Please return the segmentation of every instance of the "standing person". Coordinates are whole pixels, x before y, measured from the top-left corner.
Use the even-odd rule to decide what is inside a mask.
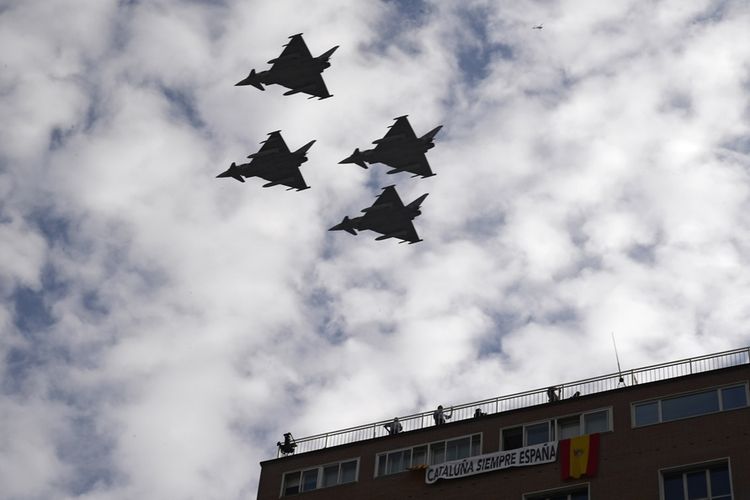
[[[384,427],[388,432],[391,436],[397,434],[403,430],[403,428],[399,421],[398,417],[394,417],[393,421],[384,425]]]
[[[555,402],[560,400],[560,397],[556,391],[556,387],[552,386],[547,389],[548,401],[551,402]]]
[[[436,425],[441,425],[446,423],[446,419],[450,419],[452,415],[452,408],[451,411],[451,415],[447,415],[444,413],[443,406],[439,405],[433,413],[433,418]]]

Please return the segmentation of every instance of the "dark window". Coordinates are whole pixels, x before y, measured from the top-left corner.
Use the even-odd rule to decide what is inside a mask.
[[[635,425],[638,426],[653,424],[659,422],[658,406],[659,402],[657,400],[653,402],[639,404],[635,406]]]
[[[309,491],[313,490],[317,488],[318,468],[307,470],[302,473],[302,491]]]
[[[447,441],[446,446],[446,461],[456,460],[468,457],[471,455],[471,437],[466,437],[460,439]]]
[[[608,409],[591,413],[584,414],[584,434],[588,434],[605,432],[609,430],[609,414]]]
[[[559,439],[565,439],[575,437],[581,435],[580,427],[580,416],[576,415],[571,417],[562,418],[557,420],[558,428],[558,435]]]
[[[550,441],[549,430],[549,422],[545,422],[543,423],[525,426],[526,440],[526,446],[543,443]]]
[[[284,474],[282,488],[282,496],[294,495],[301,492],[312,491],[317,489],[355,481],[357,477],[357,460],[351,460],[351,461],[329,464],[301,471],[297,471]]]
[[[339,465],[337,464],[324,467],[323,472],[322,487],[332,486],[338,484]]]
[[[503,450],[508,450],[515,449],[523,447],[523,428],[519,426],[514,428],[504,429],[502,432]]]
[[[578,488],[552,492],[528,495],[524,496],[524,500],[589,500],[588,487],[581,488],[577,487]]]
[[[476,434],[472,436],[471,441],[471,456],[476,456],[481,454],[481,436],[480,434]]]
[[[423,465],[427,464],[427,445],[413,448],[412,455],[412,466]]]
[[[686,395],[662,400],[662,421],[666,421],[695,416],[719,411],[718,395],[716,390]]]
[[[721,389],[722,397],[722,407],[724,410],[728,410],[747,406],[747,397],[745,385],[732,387]]]
[[[345,462],[341,463],[341,471],[339,484],[343,484],[348,483],[356,481],[357,461],[353,460],[354,461]]]
[[[663,486],[664,500],[731,500],[731,487],[728,467],[726,463],[704,467],[692,467],[686,470],[663,473]]]
[[[295,472],[293,473],[289,473],[285,475],[284,484],[284,495],[288,495],[295,494],[299,492],[300,480],[300,472]]]
[[[445,462],[445,442],[437,442],[429,445],[430,461],[430,465],[438,464]]]

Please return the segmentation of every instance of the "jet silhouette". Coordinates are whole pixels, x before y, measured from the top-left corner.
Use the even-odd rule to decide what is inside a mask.
[[[310,141],[295,152],[291,152],[284,141],[279,131],[275,131],[268,134],[269,138],[262,142],[263,145],[259,151],[248,156],[252,161],[239,165],[233,162],[228,170],[216,176],[218,178],[230,177],[244,183],[244,178],[253,177],[259,177],[269,181],[262,187],[269,187],[281,184],[300,191],[309,188],[299,170],[302,163],[307,161],[306,153],[316,140]]]
[[[441,125],[433,129],[423,136],[418,138],[411,127],[406,115],[394,119],[395,123],[389,127],[390,129],[383,138],[373,141],[375,148],[363,151],[357,148],[354,153],[338,163],[354,163],[366,169],[368,163],[382,163],[394,168],[386,173],[391,174],[401,172],[412,172],[415,177],[420,176],[424,178],[434,175],[425,156],[425,152],[434,147],[434,137],[442,127]]]
[[[322,78],[321,73],[330,66],[329,58],[339,46],[335,46],[318,57],[313,58],[300,33],[289,37],[291,41],[287,44],[279,57],[267,62],[272,65],[270,69],[256,73],[255,69],[252,69],[248,77],[234,85],[237,86],[251,85],[261,90],[265,90],[263,85],[277,84],[290,89],[283,95],[289,95],[302,92],[321,99],[331,97]]]
[[[396,238],[411,244],[422,241],[419,237],[411,221],[421,214],[420,205],[429,194],[424,194],[409,204],[404,206],[394,186],[383,187],[383,191],[373,205],[362,210],[363,216],[351,218],[347,216],[338,224],[328,230],[331,231],[344,230],[356,236],[358,230],[370,230],[382,234],[375,239],[378,241],[390,238]]]
[[[532,29],[536,29],[540,30],[543,29],[543,25],[541,24],[535,26],[533,26]]]

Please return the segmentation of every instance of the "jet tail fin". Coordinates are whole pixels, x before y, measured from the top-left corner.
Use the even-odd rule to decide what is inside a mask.
[[[419,210],[420,207],[422,203],[428,195],[430,193],[425,193],[425,194],[416,199],[410,203],[408,204],[406,208],[412,210]]]
[[[441,125],[440,125],[428,132],[419,139],[422,141],[426,141],[431,142],[434,138],[436,134],[440,131],[443,126]]]
[[[228,170],[218,175],[217,174],[217,178],[231,177],[243,183],[246,182],[242,176],[239,172],[235,162],[232,162]]]
[[[367,169],[367,165],[359,148],[356,148],[352,155],[343,160],[339,162],[339,164],[352,163],[356,164],[362,168]]]
[[[263,91],[265,90],[260,80],[260,77],[253,68],[247,78],[234,85],[239,86],[251,85],[260,90]]]
[[[300,155],[304,156],[310,148],[316,141],[317,140],[312,140],[297,150],[294,154],[296,155]]]
[[[330,228],[329,231],[343,230],[353,235],[358,235],[354,227],[353,221],[347,216],[345,216],[342,221],[342,222]]]
[[[331,56],[339,47],[338,45],[337,45],[320,55],[317,59],[318,59],[326,63]]]

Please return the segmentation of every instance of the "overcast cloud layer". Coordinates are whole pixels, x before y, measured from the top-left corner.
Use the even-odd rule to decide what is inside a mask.
[[[305,435],[611,372],[616,368],[610,334],[614,331],[625,368],[750,345],[750,105],[750,8],[745,1],[367,1],[6,0],[0,2],[0,486],[3,499],[226,499],[255,497],[260,460],[272,457],[282,432]],[[407,113],[418,135],[444,123],[428,158],[437,176],[420,180],[336,163],[385,133],[393,118]],[[324,77],[334,98],[321,101],[282,95],[282,88],[233,87],[250,69],[265,70],[290,35],[302,32],[314,56],[340,44]],[[292,150],[316,138],[302,171],[312,189],[300,193],[213,177],[255,150],[268,132],[279,129]],[[415,225],[424,242],[412,246],[325,230],[371,203],[383,187],[395,183],[405,202],[430,192]]]

